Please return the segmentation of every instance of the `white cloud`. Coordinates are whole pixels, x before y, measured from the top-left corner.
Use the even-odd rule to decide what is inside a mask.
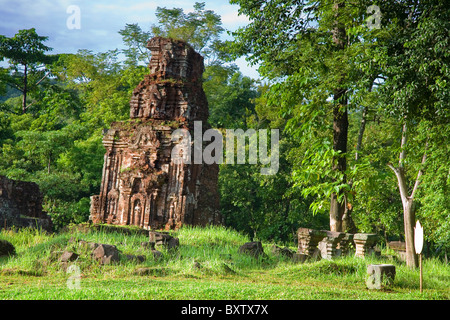
[[[236,27],[243,26],[249,23],[249,22],[248,18],[244,15],[238,15],[238,13],[237,8],[236,10],[230,11],[225,13],[221,15],[222,22],[225,27],[230,30],[234,30],[238,28]]]

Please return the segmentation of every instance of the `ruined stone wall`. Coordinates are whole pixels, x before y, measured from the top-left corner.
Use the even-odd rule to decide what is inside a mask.
[[[42,211],[42,201],[43,197],[36,183],[12,180],[4,176],[0,176],[0,229],[5,228],[9,228],[13,226],[20,227],[37,227],[49,231],[53,230],[51,220],[46,213]]]
[[[106,149],[100,194],[91,198],[91,220],[95,223],[103,222],[124,225],[134,225],[148,229],[170,229],[177,228],[184,224],[198,225],[219,224],[222,220],[219,210],[219,201],[217,189],[218,165],[174,163],[171,157],[172,150],[179,141],[172,141],[172,132],[180,127],[189,130],[193,137],[193,121],[202,121],[203,131],[207,130],[208,106],[202,86],[203,58],[184,42],[156,37],[150,40],[147,47],[152,51],[152,57],[149,66],[150,71],[135,89],[130,101],[130,121],[113,123],[110,130],[104,135],[103,142]]]

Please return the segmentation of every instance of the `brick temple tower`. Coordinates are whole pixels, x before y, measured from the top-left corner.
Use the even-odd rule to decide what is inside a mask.
[[[174,162],[171,155],[174,147],[179,141],[171,138],[174,130],[184,128],[193,136],[194,121],[201,121],[203,132],[208,129],[208,103],[202,87],[203,57],[182,41],[155,37],[148,42],[147,48],[151,50],[150,72],[134,90],[130,103],[130,120],[113,123],[103,138],[103,143],[106,150],[104,161],[100,194],[91,197],[90,219],[95,223],[106,223],[124,225],[134,225],[147,229],[175,229],[184,224],[194,225],[221,224],[222,220],[219,210],[219,198],[217,189],[218,169],[217,164],[191,164]]]

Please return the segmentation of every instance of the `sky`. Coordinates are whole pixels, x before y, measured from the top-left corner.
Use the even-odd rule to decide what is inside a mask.
[[[44,44],[54,49],[50,53],[75,53],[80,49],[87,49],[95,53],[124,48],[121,37],[118,33],[126,24],[137,23],[145,31],[149,31],[152,25],[158,23],[155,14],[157,7],[176,8],[181,8],[186,12],[193,11],[194,2],[205,2],[205,9],[212,10],[221,16],[223,26],[226,30],[235,31],[238,27],[246,25],[248,21],[246,17],[238,14],[238,6],[229,4],[228,0],[166,0],[162,1],[152,0],[20,0],[0,0],[0,34],[11,38],[18,30],[23,29],[35,28],[38,35],[50,37]],[[255,79],[259,77],[256,67],[249,66],[243,57],[235,61],[243,74]],[[223,39],[231,39],[224,31]],[[75,20],[77,12],[79,8],[79,19]]]

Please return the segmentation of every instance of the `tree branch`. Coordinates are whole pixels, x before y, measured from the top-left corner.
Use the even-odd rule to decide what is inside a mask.
[[[428,140],[425,145],[425,150],[422,158],[421,165],[422,167],[419,169],[414,186],[410,197],[412,200],[414,196],[416,191],[417,190],[420,183],[420,179],[423,173],[423,169],[422,168],[426,161],[428,144]]]
[[[406,135],[407,128],[406,123],[405,123],[402,128],[402,135],[401,146],[401,150],[399,158],[399,167],[403,167],[403,163],[406,156],[406,152],[405,147],[407,140],[407,133]]]
[[[403,167],[396,168],[392,166],[392,165],[388,163],[388,167],[392,169],[394,172],[398,181],[399,190],[403,206],[405,206],[409,198],[407,191],[406,180],[404,173]]]
[[[52,71],[48,71],[35,85],[39,85],[51,72]]]

